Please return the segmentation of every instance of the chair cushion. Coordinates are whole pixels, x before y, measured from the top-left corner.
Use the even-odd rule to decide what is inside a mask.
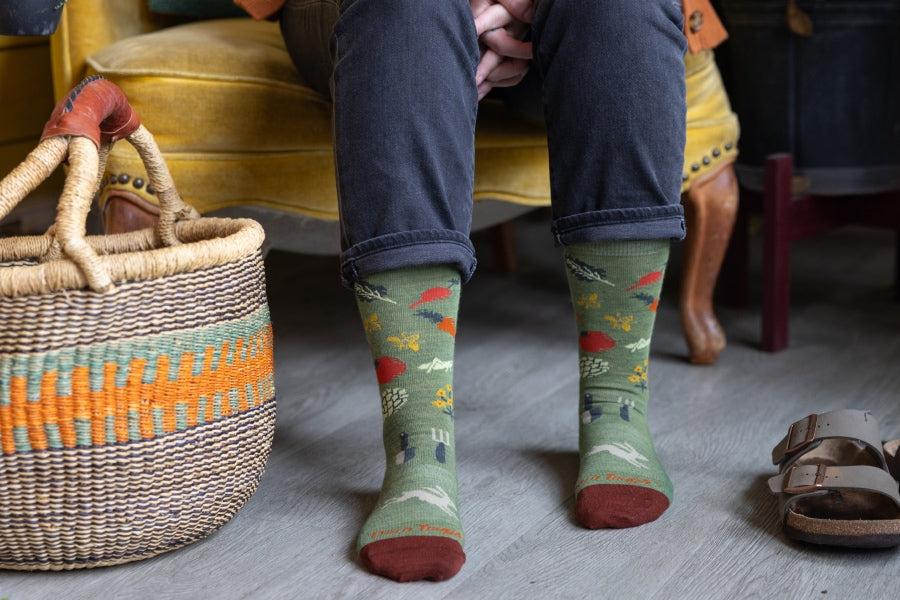
[[[102,74],[120,87],[159,144],[183,198],[203,212],[248,203],[330,220],[338,218],[332,152],[330,100],[307,87],[290,60],[277,24],[245,18],[193,22],[122,39],[87,58],[88,74]],[[549,180],[544,129],[514,117],[500,107],[485,104],[481,110],[476,138],[476,175],[475,198],[489,197],[538,206],[549,204]],[[128,176],[114,183],[131,187],[142,171],[137,155],[124,143],[118,143],[109,157],[108,167],[112,174]]]

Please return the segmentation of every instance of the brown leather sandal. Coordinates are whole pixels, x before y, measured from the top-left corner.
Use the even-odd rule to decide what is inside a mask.
[[[779,474],[769,479],[769,486],[773,493],[779,494],[784,533],[791,539],[815,544],[861,548],[882,548],[900,546],[900,492],[897,481],[898,469],[897,451],[900,446],[900,440],[882,442],[877,420],[867,411],[844,409],[809,416],[792,424],[787,434],[773,450],[773,464],[779,465]]]

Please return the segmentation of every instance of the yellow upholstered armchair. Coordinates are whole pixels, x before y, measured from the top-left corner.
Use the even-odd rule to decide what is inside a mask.
[[[256,218],[265,228],[269,247],[302,253],[327,254],[339,252],[338,212],[331,142],[331,101],[308,87],[292,65],[276,23],[242,18],[187,20],[150,12],[147,0],[68,0],[58,29],[51,39],[55,95],[60,97],[87,75],[101,74],[121,88],[156,139],[182,196],[202,213]],[[497,102],[482,102],[477,126],[473,229],[499,224],[536,207],[549,205],[549,179],[546,140],[543,128],[513,115]],[[701,199],[691,213],[699,232],[710,229],[703,223],[727,224],[726,242],[733,218],[711,215],[719,204],[728,208],[729,202],[710,201],[696,191],[722,167],[727,167],[735,153],[736,121],[724,129],[709,128],[709,108],[734,119],[723,93],[709,95],[722,87],[710,53],[704,53],[689,67],[706,82],[694,95],[705,103],[698,151],[686,159],[685,189]],[[106,183],[98,198],[107,231],[146,226],[156,210],[140,160],[128,144],[116,144],[108,159]],[[709,243],[699,243],[697,252],[707,255],[694,263],[706,270],[686,269],[687,300],[682,300],[692,360],[710,363],[724,346],[724,337],[711,310],[711,294],[722,256],[710,258]]]
[[[150,12],[147,0],[69,0],[51,42],[55,92],[58,98],[87,75],[100,74],[117,84],[124,92],[160,146],[182,196],[202,213],[238,214],[255,218],[265,226],[270,246],[305,253],[334,253],[339,252],[336,193],[331,145],[330,100],[308,88],[292,65],[276,23],[240,18],[188,21]],[[480,205],[475,226],[483,228],[549,202],[546,146],[542,130],[492,105],[488,117],[479,122],[475,198]],[[127,144],[117,144],[108,160],[109,181],[100,198],[105,223],[118,228],[134,220],[141,224],[141,210],[156,210],[138,157]]]

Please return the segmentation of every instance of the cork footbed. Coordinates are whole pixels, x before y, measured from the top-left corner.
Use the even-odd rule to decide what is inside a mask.
[[[792,539],[819,544],[865,548],[891,547],[900,545],[900,508],[889,498],[879,493],[856,490],[832,490],[827,493],[797,500],[784,516],[784,531]],[[823,464],[827,466],[867,465],[881,467],[880,462],[873,452],[862,445],[848,440],[834,439],[824,441],[821,445],[804,455],[796,464]],[[898,475],[895,464],[900,439],[884,443],[885,457],[894,477]]]

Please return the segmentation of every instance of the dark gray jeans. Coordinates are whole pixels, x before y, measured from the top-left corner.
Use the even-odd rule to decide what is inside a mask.
[[[334,144],[342,233],[342,275],[346,285],[370,273],[408,266],[443,263],[457,264],[464,281],[475,271],[475,252],[469,238],[472,207],[475,123],[478,105],[474,76],[480,54],[473,20],[467,0],[288,0],[281,18],[286,44],[303,78],[334,100]],[[685,135],[684,34],[679,0],[539,0],[531,34],[534,47],[532,86],[512,91],[513,104],[541,106],[548,133],[554,237],[560,245],[606,240],[681,239],[685,233],[680,194]]]

